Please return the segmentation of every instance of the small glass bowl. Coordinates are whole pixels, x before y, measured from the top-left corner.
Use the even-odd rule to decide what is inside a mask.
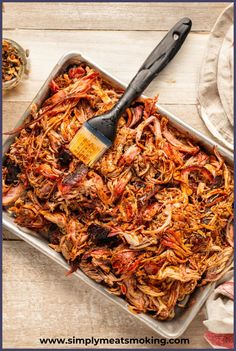
[[[27,60],[28,54],[29,56],[28,50],[24,50],[19,44],[14,41],[10,39],[3,38],[2,41],[6,41],[12,46],[16,49],[17,54],[20,58],[21,59],[21,63],[19,71],[17,77],[15,77],[12,79],[8,81],[2,82],[2,87],[3,91],[9,90],[15,87],[20,83],[23,78],[25,73],[27,73]]]

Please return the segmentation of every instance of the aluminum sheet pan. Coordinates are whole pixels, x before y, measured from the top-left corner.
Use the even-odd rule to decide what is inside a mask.
[[[138,314],[134,314],[129,311],[127,302],[123,299],[112,294],[103,286],[88,278],[82,271],[78,270],[73,274],[75,275],[90,286],[124,309],[134,317],[147,325],[160,335],[167,338],[177,338],[184,332],[195,317],[211,292],[214,289],[215,283],[209,284],[205,287],[197,288],[190,297],[188,306],[184,309],[177,307],[175,317],[169,321],[159,321],[144,313]],[[54,68],[46,81],[38,93],[17,124],[16,127],[20,126],[30,113],[32,104],[37,104],[39,107],[48,95],[49,91],[49,82],[66,69],[69,65],[84,62],[99,71],[105,80],[109,81],[113,86],[125,88],[127,86],[121,82],[97,65],[88,58],[76,52],[69,52],[62,57]],[[70,267],[61,255],[49,247],[46,239],[34,232],[18,226],[5,210],[3,212],[3,226],[10,231],[43,253],[68,270]],[[158,108],[160,113],[168,117],[172,125],[181,131],[187,133],[191,139],[196,141],[203,147],[211,152],[213,147],[217,145],[219,151],[228,163],[233,166],[233,154],[196,130],[182,121],[174,115],[170,113],[158,104]],[[3,155],[7,152],[15,137],[10,136],[3,145]],[[190,302],[194,299],[194,303]]]

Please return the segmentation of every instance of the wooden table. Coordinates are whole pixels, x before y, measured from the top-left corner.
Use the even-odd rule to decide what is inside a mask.
[[[128,82],[147,56],[173,24],[183,16],[190,16],[193,22],[193,29],[181,51],[173,61],[148,88],[146,94],[152,96],[159,93],[159,102],[169,110],[205,134],[210,135],[197,113],[196,103],[198,75],[210,31],[220,13],[229,4],[215,3],[5,3],[3,17],[4,37],[13,39],[30,51],[31,69],[29,77],[19,86],[3,96],[3,104],[4,130],[10,130],[24,111],[60,57],[67,51],[78,51],[88,56],[124,82]],[[40,348],[39,337],[127,337],[131,338],[157,336],[154,332],[99,295],[74,277],[65,277],[65,272],[52,261],[5,230],[3,245],[3,278],[4,298],[3,313],[4,319],[3,342],[5,348]],[[202,322],[204,315],[201,311],[182,337],[190,339],[190,345],[182,345],[178,348],[205,348],[209,347],[203,337],[204,329]],[[179,345],[166,345],[165,348],[175,348]],[[139,346],[149,348],[155,346],[143,344]],[[56,344],[49,347],[59,348],[64,346]]]

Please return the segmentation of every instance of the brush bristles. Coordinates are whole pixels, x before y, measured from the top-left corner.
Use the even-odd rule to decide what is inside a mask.
[[[92,133],[84,126],[82,126],[82,127],[76,134],[72,140],[69,145],[69,150],[79,159],[84,163],[89,166],[92,166],[104,153],[107,149],[109,147],[105,144],[97,137]]]

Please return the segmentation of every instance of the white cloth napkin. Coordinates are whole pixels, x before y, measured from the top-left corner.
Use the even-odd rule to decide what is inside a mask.
[[[234,8],[232,3],[219,17],[211,32],[208,43],[206,53],[204,57],[200,75],[198,91],[198,110],[207,127],[213,135],[217,138],[219,142],[228,148],[233,150],[233,93],[233,74],[234,70],[233,63],[233,30]]]
[[[232,349],[234,345],[233,346],[234,337],[233,332],[234,334],[234,285],[233,278],[228,280],[229,276],[232,277],[232,271],[225,275],[224,279],[228,279],[224,283],[218,286],[209,297],[206,303],[206,309],[207,319],[202,323],[209,329],[204,335],[205,338],[213,348]]]
[[[234,27],[235,26],[231,25],[227,32],[220,50],[218,62],[217,81],[217,85],[220,98],[224,111],[232,126],[234,125],[233,112],[233,53],[233,47]]]

